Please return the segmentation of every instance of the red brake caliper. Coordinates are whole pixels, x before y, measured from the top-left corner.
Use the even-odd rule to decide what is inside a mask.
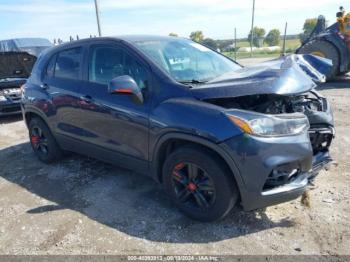
[[[185,165],[184,163],[180,163],[176,165],[173,172],[173,176],[177,177],[181,179],[181,175],[177,172],[182,169]],[[187,186],[187,190],[188,189],[193,192],[196,191],[197,187],[193,182],[189,182]]]
[[[180,170],[184,167],[184,163],[180,163],[176,165],[173,171],[173,176],[175,176],[181,179],[181,175],[177,172]]]
[[[37,143],[38,143],[40,138],[38,137],[40,136],[32,135],[31,138],[31,142],[33,145],[37,145]]]

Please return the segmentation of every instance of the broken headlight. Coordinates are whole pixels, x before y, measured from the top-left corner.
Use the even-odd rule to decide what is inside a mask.
[[[231,110],[226,114],[232,122],[236,125],[244,132],[252,135],[268,137],[284,136],[295,135],[305,132],[309,129],[309,122],[307,118],[304,114],[299,113],[274,115],[262,114],[248,111],[240,110]]]

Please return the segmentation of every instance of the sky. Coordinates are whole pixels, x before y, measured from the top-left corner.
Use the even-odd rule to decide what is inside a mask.
[[[236,26],[238,38],[247,37],[251,24],[252,0],[128,0],[99,0],[102,32],[104,36],[135,34],[167,35],[172,32],[187,38],[192,31],[201,30],[205,36],[217,39],[229,39],[234,37],[234,30]],[[71,36],[78,35],[82,38],[98,34],[97,29],[94,5],[94,0],[0,0],[0,39],[24,37],[44,37],[50,39],[59,38],[66,40]],[[288,22],[288,29],[287,34],[296,34],[301,32],[305,19],[323,14],[330,23],[335,22],[335,15],[340,5],[345,5],[347,1],[349,5],[344,8],[350,8],[350,1],[328,0],[256,0],[255,25],[266,29],[266,31],[276,28],[283,32],[285,23]]]

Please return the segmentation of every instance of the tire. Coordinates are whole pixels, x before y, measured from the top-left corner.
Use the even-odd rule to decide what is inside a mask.
[[[334,45],[324,40],[320,40],[316,39],[317,40],[312,40],[304,45],[299,51],[298,53],[304,54],[308,54],[317,53],[323,54],[324,57],[332,60],[333,66],[331,72],[327,75],[326,76],[327,80],[331,80],[335,78],[339,73],[340,58],[337,50],[334,46]]]
[[[35,117],[30,121],[29,126],[29,137],[32,148],[35,154],[39,159],[41,161],[48,164],[60,159],[63,155],[62,151],[58,145],[51,132],[49,128],[43,120],[39,118]]]
[[[218,220],[227,215],[237,202],[239,195],[238,189],[234,180],[233,174],[227,169],[221,159],[209,150],[194,146],[185,146],[176,150],[167,157],[163,166],[163,180],[165,188],[171,199],[175,204],[184,214],[193,219],[204,222],[208,222]],[[191,180],[190,176],[195,177]],[[194,176],[195,172],[198,176]],[[189,172],[190,169],[194,172]],[[205,201],[203,203],[203,196]]]

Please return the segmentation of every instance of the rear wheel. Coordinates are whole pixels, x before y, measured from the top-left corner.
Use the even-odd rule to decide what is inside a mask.
[[[339,70],[340,58],[337,49],[330,43],[326,41],[317,39],[309,42],[304,45],[299,51],[299,53],[304,54],[311,54],[322,57],[327,58],[332,60],[333,66],[331,72],[327,75],[326,76],[327,80],[331,80],[339,74]]]
[[[35,117],[30,121],[29,126],[29,136],[31,145],[35,154],[42,162],[46,163],[50,163],[61,158],[62,156],[62,152],[48,127],[41,119]]]
[[[234,182],[233,175],[224,167],[224,163],[214,154],[208,150],[200,148],[187,146],[178,149],[168,156],[164,164],[163,171],[163,179],[165,187],[171,198],[178,208],[189,217],[197,220],[206,222],[217,220],[224,217],[232,208],[236,203],[239,195],[237,187]]]

